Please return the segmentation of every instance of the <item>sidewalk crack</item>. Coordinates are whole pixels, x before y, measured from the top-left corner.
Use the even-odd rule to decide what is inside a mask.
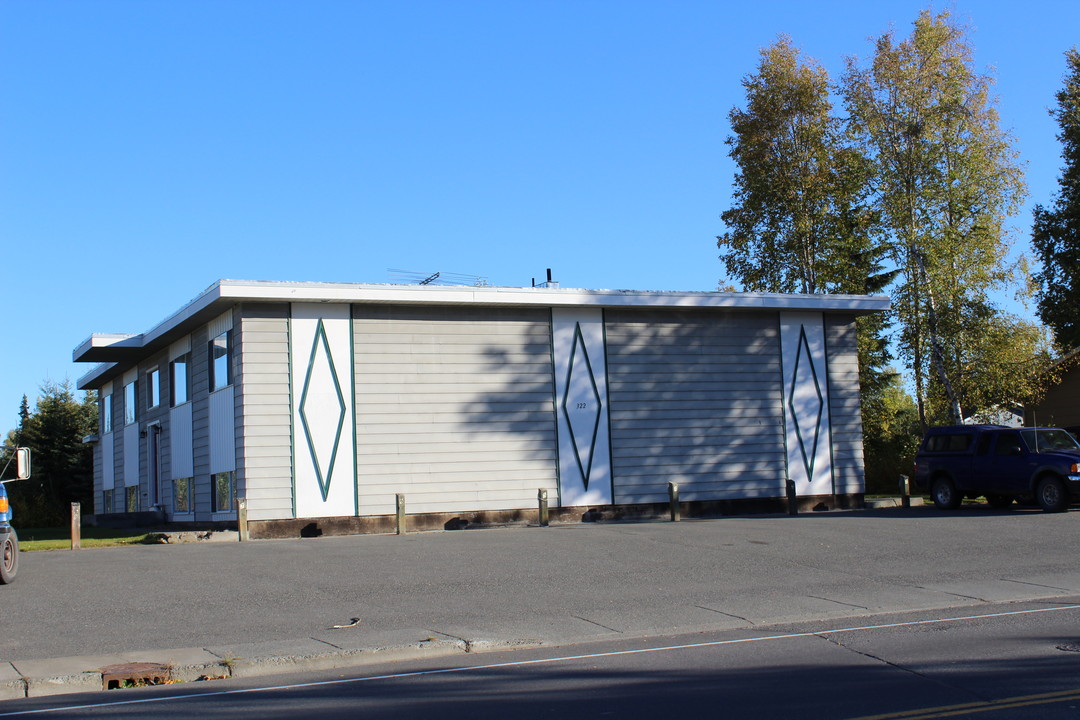
[[[575,618],[589,623],[605,629],[611,632],[620,633],[622,632],[614,628],[609,627],[598,622],[576,615],[571,616]]]
[[[829,598],[818,596],[810,595],[806,595],[809,597],[850,607],[864,610],[868,610],[868,607],[851,603],[848,603]]]
[[[699,605],[695,605],[695,607],[739,620],[751,625],[756,625],[753,621],[747,618],[705,606]]]

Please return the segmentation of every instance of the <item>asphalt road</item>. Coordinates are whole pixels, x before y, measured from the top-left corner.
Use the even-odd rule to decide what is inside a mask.
[[[758,720],[851,718],[905,720],[972,716],[988,720],[1078,717],[1080,704],[1080,605],[1070,602],[985,605],[968,614],[959,610],[880,616],[864,622],[819,621],[751,630],[742,629],[683,636],[611,641],[572,647],[519,650],[255,680],[235,680],[7,702],[0,709],[0,717],[99,718],[181,718],[198,717],[277,718],[506,718],[653,718],[679,715]]]
[[[1047,514],[1020,508],[1005,513],[967,507],[956,513],[910,509],[628,524],[579,524],[539,528],[466,530],[427,534],[335,537],[228,544],[165,545],[23,554],[17,582],[0,588],[4,627],[0,637],[0,660],[47,658],[158,648],[214,647],[225,658],[234,645],[363,636],[408,628],[469,640],[477,648],[490,638],[495,644],[551,643],[755,627],[768,624],[1061,597],[1080,594],[1080,574],[1075,551],[1080,513]],[[354,617],[363,618],[355,630],[327,630]]]

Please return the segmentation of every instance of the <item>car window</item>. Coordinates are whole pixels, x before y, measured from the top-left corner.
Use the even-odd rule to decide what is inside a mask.
[[[1052,450],[1080,450],[1080,446],[1071,434],[1061,429],[1052,428],[1048,429],[1027,429],[1020,431],[1027,447],[1034,452]]]
[[[970,433],[945,433],[937,435],[933,435],[928,438],[926,444],[926,451],[933,452],[962,452],[968,450],[972,442],[973,435]]]
[[[997,433],[997,440],[994,452],[994,456],[1014,456],[1023,453],[1020,439],[1018,435],[1012,432],[1005,433]]]

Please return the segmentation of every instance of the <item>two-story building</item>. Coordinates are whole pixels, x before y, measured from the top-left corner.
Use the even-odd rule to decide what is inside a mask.
[[[677,482],[686,506],[736,512],[740,505],[781,508],[787,478],[794,480],[801,503],[831,507],[858,505],[864,489],[855,330],[855,316],[888,309],[887,297],[588,290],[575,289],[221,281],[142,335],[93,335],[73,352],[75,360],[100,363],[78,383],[99,393],[102,420],[95,441],[95,513],[102,517],[152,513],[169,522],[236,522],[236,498],[244,498],[253,536],[297,534],[303,528],[342,533],[386,528],[400,494],[417,526],[519,519],[536,509],[538,490],[547,490],[553,511],[567,517],[598,509],[638,508],[668,501],[668,482]]]

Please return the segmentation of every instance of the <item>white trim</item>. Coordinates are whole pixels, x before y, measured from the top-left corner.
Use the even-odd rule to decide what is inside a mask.
[[[629,307],[771,311],[788,310],[853,313],[859,315],[886,311],[891,307],[889,297],[857,295],[801,295],[770,293],[738,293],[691,291],[651,291],[524,287],[483,287],[219,280],[195,299],[143,334],[94,334],[73,350],[75,362],[104,362],[79,379],[79,389],[90,387],[100,378],[116,369],[117,362],[127,363],[140,349],[164,344],[177,331],[189,332],[198,322],[225,323],[231,328],[232,307],[241,302],[458,305],[557,307]],[[211,315],[219,308],[229,310],[223,315]]]

